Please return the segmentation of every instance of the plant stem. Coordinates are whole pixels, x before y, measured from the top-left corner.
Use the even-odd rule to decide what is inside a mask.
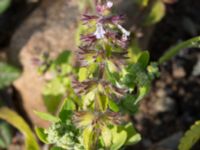
[[[167,50],[165,54],[161,57],[160,58],[158,62],[160,63],[158,64],[162,64],[164,63],[172,58],[183,49],[190,48],[196,48],[200,47],[200,36],[196,36],[198,37],[195,37],[186,41],[180,43],[174,46]]]

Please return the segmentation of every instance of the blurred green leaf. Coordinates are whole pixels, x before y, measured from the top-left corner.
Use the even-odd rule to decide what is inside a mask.
[[[42,119],[48,121],[53,122],[57,122],[61,120],[59,118],[52,115],[51,114],[42,112],[34,111],[35,114]]]
[[[102,112],[105,112],[107,110],[108,102],[108,97],[106,95],[99,93],[97,97],[100,108]]]
[[[0,148],[7,148],[10,144],[12,141],[12,135],[10,126],[6,123],[5,122],[1,122],[0,125]]]
[[[71,52],[69,51],[63,51],[63,52],[59,54],[59,55],[55,61],[56,65],[58,65],[65,64],[69,62],[71,56]]]
[[[56,112],[60,103],[62,99],[62,95],[43,95],[45,105],[48,111],[48,112],[52,113],[52,114]]]
[[[25,149],[28,150],[38,150],[40,149],[38,143],[37,145],[37,141],[34,135],[28,125],[24,120],[23,118],[19,116],[16,112],[13,111],[8,108],[4,107],[0,108],[0,118],[6,121],[13,126],[23,133],[23,134],[25,137]]]
[[[139,87],[138,95],[136,101],[135,99],[135,104],[137,104],[143,97],[144,99],[144,97],[149,91],[150,87],[148,85],[146,86]]]
[[[183,138],[182,138],[178,147],[178,150],[190,150],[197,141],[200,140],[200,121],[197,121],[191,128],[191,129],[186,132]]]
[[[111,129],[112,135],[112,144],[110,150],[119,150],[125,143],[127,138],[127,134],[125,130],[122,130],[124,129],[120,126],[115,126]]]
[[[1,14],[6,11],[9,6],[10,6],[11,2],[11,0],[0,0],[0,14]]]
[[[53,147],[49,150],[65,150],[59,147]]]
[[[121,107],[126,111],[130,112],[128,113],[135,114],[133,113],[137,112],[138,108],[138,105],[135,104],[136,98],[135,96],[131,95],[126,95],[124,99],[122,101]]]
[[[125,125],[124,129],[125,129],[128,135],[126,142],[126,145],[132,145],[138,143],[141,139],[141,135],[138,133],[137,133],[132,124],[133,123],[127,123],[129,124]]]
[[[38,137],[43,143],[48,144],[47,135],[48,137],[48,135],[44,133],[44,129],[43,128],[35,127],[35,131]]]
[[[84,67],[82,68],[80,68],[78,76],[79,76],[79,81],[81,82],[87,79],[88,75],[88,69]]]
[[[105,146],[106,148],[107,146],[107,148],[111,146],[112,134],[109,128],[108,128],[104,126],[101,128],[101,130],[102,138],[104,142]]]
[[[94,133],[91,127],[87,128],[85,128],[83,132],[83,140],[84,144],[83,142],[85,149],[86,150],[91,150],[92,145],[94,138],[93,140]]]
[[[142,68],[145,69],[147,66],[150,60],[150,56],[148,51],[145,51],[144,53],[143,51],[138,59],[138,63],[140,63]]]
[[[64,122],[69,119],[70,119],[72,115],[74,110],[76,109],[76,105],[75,104],[71,99],[67,98],[68,99],[64,100],[64,102],[61,107],[60,113],[59,114],[59,118]]]
[[[136,3],[142,6],[143,7],[144,7],[148,6],[149,0],[136,0]]]
[[[20,74],[19,70],[14,67],[11,66],[7,64],[0,62],[0,89],[4,88],[5,86],[9,86],[12,82],[18,78]]]
[[[163,2],[160,0],[156,0],[154,3],[152,8],[149,14],[145,20],[144,23],[146,25],[151,25],[156,23],[160,21],[161,21],[161,19],[165,16],[166,10],[166,8],[164,2]]]
[[[107,102],[109,103],[109,107],[111,110],[115,112],[119,112],[119,107],[118,106],[114,101],[110,100]]]
[[[171,59],[182,50],[188,48],[199,48],[200,46],[200,36],[196,36],[198,37],[195,37],[186,41],[182,42],[181,42],[178,44],[172,47],[168,50],[166,52],[159,60],[158,62],[160,63],[158,64],[162,64],[167,61]]]

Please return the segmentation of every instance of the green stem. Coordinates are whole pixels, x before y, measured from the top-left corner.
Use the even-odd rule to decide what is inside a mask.
[[[200,45],[200,36],[196,36],[198,37],[195,37],[186,41],[180,43],[167,50],[167,52],[160,58],[158,62],[160,63],[158,64],[162,64],[167,61],[171,59],[172,58],[183,49],[190,48],[198,48]]]

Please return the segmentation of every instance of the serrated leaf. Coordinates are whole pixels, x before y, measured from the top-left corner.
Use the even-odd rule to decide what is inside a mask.
[[[9,86],[12,82],[18,78],[20,74],[18,69],[16,69],[16,68],[4,63],[0,62],[0,89],[4,88],[5,86]]]
[[[165,16],[166,10],[164,2],[163,2],[159,0],[158,0],[156,1],[155,1],[151,10],[149,14],[146,19],[144,24],[146,25],[150,25],[154,24],[158,22]]]
[[[44,129],[43,128],[35,127],[35,131],[38,137],[43,143],[48,144],[47,135],[48,137],[48,135],[44,133]]]
[[[144,70],[147,66],[149,62],[150,58],[149,52],[147,51],[143,52],[142,52],[138,60],[138,62],[141,66]]]
[[[127,145],[132,145],[138,143],[141,139],[141,135],[138,133],[137,133],[132,124],[133,123],[129,123],[125,126],[124,130],[125,129],[128,135],[127,137],[126,144]]]
[[[28,150],[38,150],[40,149],[38,143],[37,145],[37,141],[31,130],[27,124],[22,117],[20,117],[17,113],[13,111],[8,108],[4,107],[3,106],[0,110],[0,118],[6,121],[13,126],[23,133],[23,134],[25,137],[25,149]]]
[[[11,2],[11,0],[0,0],[0,14],[1,14],[6,11],[9,6],[10,6]]]
[[[196,121],[194,125],[192,125],[191,129],[186,132],[184,136],[181,140],[178,148],[180,150],[190,150],[197,141],[200,140],[200,121]]]
[[[127,132],[122,129],[124,128],[119,126],[115,126],[111,129],[112,135],[112,145],[110,149],[111,150],[118,150],[125,144],[127,137]]]
[[[61,120],[59,118],[52,115],[48,113],[42,112],[34,111],[35,114],[42,119],[48,121],[53,122],[57,122]]]

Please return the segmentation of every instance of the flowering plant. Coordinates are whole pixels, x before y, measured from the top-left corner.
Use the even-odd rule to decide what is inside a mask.
[[[72,75],[69,72],[77,73],[71,68],[67,70],[67,76],[64,81],[67,81],[67,91],[66,98],[61,107],[57,117],[45,113],[37,112],[35,113],[40,117],[53,123],[48,129],[36,128],[37,136],[45,143],[54,145],[62,149],[85,150],[104,149],[117,150],[127,145],[135,144],[140,141],[141,137],[136,131],[129,117],[137,111],[138,103],[148,92],[152,81],[158,74],[157,63],[149,63],[149,52],[142,52],[137,59],[132,60],[132,51],[128,49],[131,33],[122,26],[125,16],[121,15],[112,15],[110,9],[114,6],[110,0],[104,3],[100,1],[96,1],[96,13],[91,15],[87,14],[83,15],[82,20],[85,27],[81,35],[81,41],[77,53],[78,62],[80,66],[77,75]],[[66,68],[62,68],[59,72],[62,72]]]

